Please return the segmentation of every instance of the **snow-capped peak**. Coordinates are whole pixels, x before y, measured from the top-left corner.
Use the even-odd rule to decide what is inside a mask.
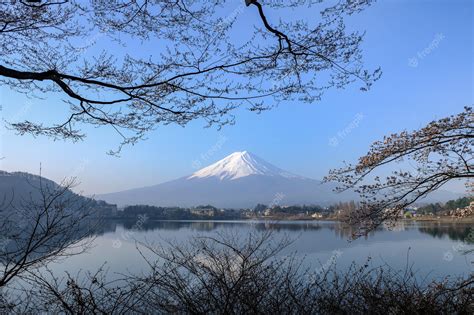
[[[294,178],[299,176],[297,176],[282,170],[251,153],[246,151],[235,152],[221,160],[196,172],[187,178],[189,179],[196,178],[201,178],[216,177],[222,180],[226,179],[231,180],[251,175],[282,176],[288,178]]]

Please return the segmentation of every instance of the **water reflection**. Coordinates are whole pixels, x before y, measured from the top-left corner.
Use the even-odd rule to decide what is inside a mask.
[[[258,230],[273,230],[279,232],[296,232],[317,231],[322,229],[332,231],[335,236],[339,239],[350,239],[352,235],[356,232],[356,228],[340,222],[320,221],[259,221],[253,220],[239,221],[161,221],[147,220],[137,228],[135,220],[105,220],[95,234],[102,235],[109,232],[116,232],[118,228],[130,231],[140,231],[144,232],[157,230],[170,231],[177,231],[182,229],[187,231],[202,232],[208,232],[221,229],[232,228],[242,229],[243,228],[252,228]],[[474,225],[469,223],[449,222],[433,222],[399,221],[395,225],[387,226],[382,226],[365,237],[366,240],[378,233],[389,232],[402,232],[411,230],[415,230],[438,239],[447,238],[454,241],[460,241],[470,244],[474,244]]]
[[[279,231],[295,231],[318,230],[322,228],[322,224],[315,224],[310,221],[306,222],[302,221],[240,221],[173,221],[147,221],[139,227],[141,231],[160,230],[178,230],[183,229],[203,232],[232,227],[233,228],[248,227],[250,226],[258,230],[267,230],[269,229]],[[134,220],[127,220],[125,221],[113,221],[114,225],[109,223],[109,225],[114,227],[121,226],[125,229],[130,230],[136,229]]]
[[[156,246],[165,246],[168,241],[187,244],[191,237],[212,235],[218,231],[227,230],[245,235],[253,230],[272,230],[276,232],[274,237],[287,236],[294,241],[281,255],[296,255],[304,260],[310,265],[319,267],[331,259],[335,252],[339,253],[336,264],[342,271],[353,263],[364,265],[371,256],[371,267],[389,265],[398,270],[406,269],[407,261],[414,264],[416,270],[420,270],[420,278],[440,279],[448,275],[463,276],[474,271],[473,257],[463,254],[474,246],[469,236],[474,225],[465,223],[400,221],[397,225],[392,227],[382,226],[366,237],[348,242],[356,229],[340,222],[320,221],[257,221],[253,220],[231,221],[166,221],[136,220],[112,220],[104,221],[94,240],[94,245],[88,253],[72,257],[68,260],[54,266],[57,272],[74,272],[80,270],[98,270],[106,260],[112,273],[142,272],[148,266],[137,249],[137,242],[142,242]]]
[[[445,223],[443,224],[434,224],[427,226],[420,226],[419,229],[420,232],[428,234],[435,238],[441,238],[448,237],[450,240],[461,241],[468,244],[474,244],[474,229],[472,225],[459,223]]]

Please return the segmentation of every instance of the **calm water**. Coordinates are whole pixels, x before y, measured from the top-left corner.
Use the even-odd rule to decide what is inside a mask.
[[[401,222],[392,230],[381,228],[364,238],[348,242],[352,230],[339,222],[295,221],[285,222],[239,221],[156,221],[143,223],[110,221],[105,223],[102,232],[94,239],[94,247],[87,253],[69,258],[54,265],[53,269],[57,272],[68,271],[74,273],[80,270],[94,271],[105,263],[111,274],[146,271],[146,263],[136,249],[136,241],[158,244],[171,240],[185,243],[191,237],[198,235],[211,235],[219,231],[234,231],[245,235],[248,231],[271,229],[275,231],[276,237],[287,235],[295,241],[282,255],[293,253],[305,257],[306,263],[318,268],[334,260],[338,269],[345,269],[353,262],[363,264],[371,257],[370,264],[376,266],[387,264],[397,269],[403,269],[408,261],[421,276],[431,279],[437,279],[447,276],[465,276],[474,270],[474,255],[465,255],[461,252],[474,248],[474,225],[462,223]]]

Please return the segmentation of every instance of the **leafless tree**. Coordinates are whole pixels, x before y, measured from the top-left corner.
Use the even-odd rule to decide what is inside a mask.
[[[399,219],[400,211],[413,204],[450,181],[457,180],[464,180],[467,186],[471,185],[474,177],[473,151],[474,147],[474,115],[471,107],[466,107],[464,111],[458,114],[432,122],[422,129],[411,132],[404,131],[398,134],[393,134],[380,141],[373,143],[368,153],[359,159],[357,164],[334,170],[326,177],[326,181],[335,181],[339,183],[338,191],[353,189],[360,194],[362,200],[361,205],[357,211],[353,211],[350,217],[351,222],[361,224],[361,232],[365,233],[378,226],[381,222]],[[377,176],[370,178],[372,174],[383,167],[398,162],[403,162],[405,167],[412,166],[415,171],[405,170],[395,171],[384,179]],[[472,214],[472,206],[462,213],[466,215]]]
[[[288,302],[291,292],[287,290],[285,279],[296,275],[297,268],[288,259],[276,259],[276,255],[291,243],[287,238],[278,241],[271,239],[272,231],[267,231],[260,233],[251,233],[247,236],[243,237],[231,232],[227,234],[222,233],[214,237],[200,237],[192,239],[189,244],[172,244],[168,246],[148,247],[158,259],[149,263],[152,269],[150,276],[134,279],[135,281],[152,284],[147,292],[146,304],[150,309],[162,309],[169,313],[255,313],[266,308],[286,313],[290,310]],[[282,266],[287,265],[288,269]]]
[[[139,284],[134,283],[125,279],[109,280],[107,271],[101,268],[94,272],[84,272],[74,275],[68,273],[63,277],[59,277],[47,268],[42,274],[30,273],[26,279],[29,286],[21,291],[29,295],[35,295],[31,298],[32,304],[25,306],[21,302],[11,308],[16,311],[17,308],[33,313],[41,312],[57,314],[151,314],[143,308],[143,298],[138,293],[144,291]]]
[[[345,0],[323,7],[320,1],[272,1],[242,0],[238,3],[224,0],[205,1],[187,0],[92,0],[86,1],[62,0],[14,0],[0,3],[0,81],[12,90],[31,96],[44,96],[61,95],[70,111],[63,121],[50,125],[40,121],[9,122],[9,126],[21,134],[43,135],[77,141],[84,138],[83,125],[111,126],[124,138],[118,149],[110,152],[117,153],[123,145],[138,142],[149,131],[161,125],[172,124],[185,125],[194,119],[205,119],[207,125],[221,126],[234,122],[232,110],[244,106],[256,112],[268,109],[283,101],[295,99],[305,102],[312,102],[319,99],[324,91],[330,88],[342,88],[354,81],[361,82],[361,90],[367,90],[380,75],[380,69],[370,72],[363,69],[361,49],[362,33],[345,31],[344,17],[363,11],[373,0]],[[310,21],[291,15],[291,9],[308,5],[321,16]],[[239,23],[240,37],[234,34]],[[268,18],[268,11],[276,18]]]
[[[0,212],[0,237],[2,241],[0,249],[0,289],[5,289],[10,282],[21,279],[27,274],[54,261],[84,252],[89,244],[95,223],[89,222],[92,212],[87,199],[75,194],[70,191],[74,181],[65,181],[59,186],[45,185],[41,180],[38,189],[38,194],[30,194],[29,198],[7,203]]]

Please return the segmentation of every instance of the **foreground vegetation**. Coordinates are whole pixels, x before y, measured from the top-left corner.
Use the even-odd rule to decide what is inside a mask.
[[[471,314],[474,310],[474,279],[460,280],[448,280],[430,283],[419,282],[408,266],[406,270],[398,271],[385,267],[372,269],[368,263],[363,266],[352,266],[347,272],[339,273],[333,264],[323,265],[316,269],[304,267],[303,261],[291,256],[283,256],[282,251],[292,242],[286,238],[278,238],[270,232],[255,233],[245,236],[230,233],[203,238],[196,237],[186,244],[141,244],[138,248],[139,252],[152,251],[154,259],[148,260],[150,269],[141,275],[126,275],[118,281],[108,281],[106,272],[100,270],[93,274],[75,276],[69,275],[61,279],[52,274],[47,277],[42,273],[31,272],[24,279],[28,285],[22,298],[13,299],[7,287],[2,292],[1,312],[16,313],[37,313],[41,312],[73,314],[166,314],[170,313],[221,314],[376,314],[384,313],[393,314],[403,313],[418,314]]]

